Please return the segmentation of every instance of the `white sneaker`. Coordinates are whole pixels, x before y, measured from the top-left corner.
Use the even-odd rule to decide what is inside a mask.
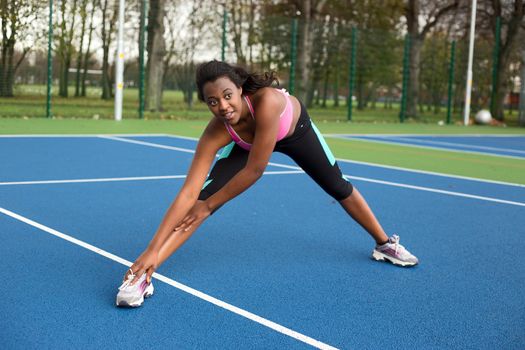
[[[382,261],[386,260],[396,265],[405,266],[413,266],[418,264],[418,259],[413,255],[403,246],[399,242],[400,238],[396,235],[391,236],[388,242],[380,246],[376,246],[373,251],[372,256],[375,260]]]
[[[116,305],[120,307],[137,307],[141,306],[144,301],[144,298],[147,298],[153,295],[154,289],[153,285],[150,281],[149,285],[146,280],[146,274],[144,273],[133,286],[130,282],[134,279],[135,275],[130,273],[127,278],[119,288],[119,291],[116,298]]]

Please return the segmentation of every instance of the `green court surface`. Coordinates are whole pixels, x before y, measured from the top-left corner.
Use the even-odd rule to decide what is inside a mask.
[[[376,143],[358,140],[327,138],[328,143],[338,158],[405,168],[521,184],[525,184],[525,160],[485,155],[472,154]],[[142,134],[161,133],[192,137],[199,137],[206,124],[206,120],[145,120],[131,119],[118,122],[106,119],[95,120],[91,119],[0,118],[0,134]],[[525,128],[471,126],[467,127],[454,125],[442,126],[434,124],[422,124],[408,123],[404,124],[327,122],[315,121],[323,134],[440,134],[444,135],[459,134],[481,134],[485,135],[514,134],[525,135]]]

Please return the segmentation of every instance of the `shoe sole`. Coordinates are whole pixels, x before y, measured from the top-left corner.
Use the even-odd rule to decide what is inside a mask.
[[[373,256],[371,257],[377,261],[386,261],[398,266],[409,267],[417,265],[418,263],[409,262],[403,261],[400,260],[380,252],[376,250],[374,250],[372,255]]]
[[[139,307],[143,304],[144,300],[145,299],[150,297],[153,295],[154,289],[152,284],[150,284],[145,290],[143,295],[136,302],[128,303],[128,301],[123,299],[124,300],[117,300],[116,305],[119,307],[125,307],[134,308]]]

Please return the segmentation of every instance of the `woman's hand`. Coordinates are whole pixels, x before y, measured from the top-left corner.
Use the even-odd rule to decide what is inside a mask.
[[[152,274],[154,273],[157,267],[158,263],[158,252],[148,248],[141,255],[134,263],[127,272],[124,277],[125,281],[132,272],[135,276],[131,283],[132,285],[145,273],[147,274],[146,279],[147,283],[150,283]]]
[[[206,201],[200,201],[199,199],[175,229],[176,232],[183,231],[187,231],[194,225],[198,225],[209,216],[211,215],[211,210],[207,205]]]

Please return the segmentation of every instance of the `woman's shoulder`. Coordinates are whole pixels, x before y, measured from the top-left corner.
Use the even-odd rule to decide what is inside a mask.
[[[263,87],[258,89],[252,96],[265,96],[277,94],[280,93],[276,90],[280,90],[280,88],[268,86],[269,87]]]
[[[283,93],[279,92],[279,88],[271,87],[263,87],[258,90],[250,96],[250,98],[255,106],[262,105],[266,105],[268,104],[278,106],[287,102],[283,98]]]
[[[199,143],[216,143],[221,147],[230,140],[230,137],[225,127],[224,128],[224,123],[220,122],[217,118],[212,118],[208,123],[201,136],[199,139]]]

